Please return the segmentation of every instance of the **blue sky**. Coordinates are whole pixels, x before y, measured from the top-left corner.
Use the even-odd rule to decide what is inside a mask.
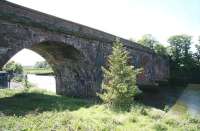
[[[165,45],[167,45],[167,40],[169,36],[177,34],[186,34],[194,36],[194,43],[198,42],[197,41],[197,36],[200,35],[200,0],[97,0],[58,0],[54,1],[46,0],[9,0],[9,1],[46,13],[60,17],[64,19],[76,22],[94,28],[116,35],[127,39],[132,38],[136,40],[140,38],[144,34],[151,34],[159,41]],[[30,51],[25,51],[27,57],[34,57],[33,53],[27,53]],[[14,59],[19,59],[18,62],[23,61],[21,55]],[[34,59],[39,60],[39,57]]]

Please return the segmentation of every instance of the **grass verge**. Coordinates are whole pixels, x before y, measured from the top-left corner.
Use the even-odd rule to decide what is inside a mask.
[[[200,120],[192,118],[189,116],[184,116],[180,118],[167,113],[158,109],[143,105],[138,103],[134,103],[131,107],[130,111],[123,111],[119,109],[111,109],[106,106],[107,105],[95,103],[94,101],[81,99],[70,98],[57,95],[41,90],[32,88],[28,89],[20,89],[16,90],[6,89],[0,89],[0,131],[14,130],[33,131],[53,130],[60,131],[68,130],[71,131],[111,131],[109,130],[118,131],[168,131],[197,131],[200,127]]]
[[[53,75],[54,73],[52,69],[50,68],[33,68],[25,67],[24,70],[25,73],[30,74],[44,75]]]

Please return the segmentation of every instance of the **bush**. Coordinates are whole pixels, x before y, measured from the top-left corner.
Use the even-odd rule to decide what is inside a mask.
[[[155,123],[153,127],[153,129],[155,129],[157,131],[167,131],[168,130],[166,125],[161,123]]]
[[[35,63],[35,68],[50,68],[50,65],[46,62],[48,61],[39,61]]]
[[[16,76],[12,78],[12,81],[17,82],[22,82],[24,78],[22,77],[24,76]]]
[[[22,74],[23,73],[23,69],[22,65],[14,62],[15,61],[11,61],[7,63],[3,68],[3,70],[8,72],[11,73],[15,73]]]
[[[128,52],[123,48],[123,44],[117,39],[116,42],[112,43],[114,44],[113,48],[112,53],[108,58],[108,61],[109,67],[107,68],[102,67],[103,72],[104,76],[104,79],[102,84],[103,94],[98,94],[102,100],[110,105],[130,105],[130,104],[136,95],[139,91],[139,90],[136,85],[136,79],[137,75],[140,71],[140,69],[134,69],[134,67],[130,65],[128,65],[128,59],[129,61]]]

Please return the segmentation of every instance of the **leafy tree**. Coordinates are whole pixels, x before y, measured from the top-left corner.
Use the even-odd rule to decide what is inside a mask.
[[[169,55],[168,52],[167,48],[161,44],[157,43],[156,45],[155,43],[154,50],[155,52],[160,55],[164,56],[168,56]]]
[[[7,63],[3,68],[4,71],[6,71],[10,73],[19,73],[19,74],[23,73],[23,69],[22,65],[19,64],[14,62],[15,61],[11,61]]]
[[[200,77],[199,79],[200,73],[200,35],[199,37],[199,43],[195,45],[196,51],[193,55],[193,62],[189,64],[193,65],[192,66],[192,69],[190,70],[191,74],[190,78],[191,76],[191,80],[194,84],[194,82],[199,83],[200,83]]]
[[[151,34],[146,34],[144,35],[137,41],[138,43],[150,48],[150,49],[154,49],[155,44],[156,44],[159,42],[156,40],[155,39]]]
[[[171,53],[170,54],[171,62],[170,60],[171,79],[174,79],[176,82],[177,80],[179,81],[175,83],[181,82],[183,83],[186,82],[187,84],[192,77],[192,72],[194,71],[193,69],[195,68],[194,59],[192,58],[192,54],[190,50],[191,43],[192,37],[184,34],[182,35],[177,35],[171,36],[168,40],[168,41],[170,44]]]
[[[124,104],[128,105],[133,100],[135,95],[137,94],[139,89],[137,88],[136,83],[136,78],[141,69],[134,69],[134,67],[130,65],[128,65],[128,59],[129,61],[128,52],[123,48],[123,44],[117,39],[112,49],[112,54],[108,57],[108,61],[109,67],[107,68],[102,67],[104,78],[102,86],[103,90],[103,94],[99,94],[100,97],[104,102],[109,104],[110,105],[120,105]]]
[[[172,60],[174,60],[177,64],[177,68],[181,67],[185,67],[183,68],[187,69],[189,68],[192,57],[191,52],[189,51],[191,47],[190,48],[191,44],[191,38],[193,37],[186,35],[174,35],[176,36],[171,36],[168,40],[169,44],[170,42],[171,50],[171,56]]]
[[[38,68],[49,68],[51,66],[45,61],[38,61],[37,63],[36,61],[35,67]]]
[[[194,54],[194,59],[196,60],[197,64],[200,64],[200,35],[199,37],[199,43],[195,45],[196,51]]]
[[[147,35],[144,35],[137,41],[138,43],[143,45],[153,50],[158,54],[164,56],[168,56],[168,51],[166,47],[161,44],[150,34],[145,34]]]
[[[135,42],[136,40],[133,38],[129,38],[129,41]]]

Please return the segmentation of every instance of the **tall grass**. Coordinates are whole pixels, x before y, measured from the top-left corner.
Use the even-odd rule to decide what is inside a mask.
[[[118,109],[112,109],[104,105],[95,102],[90,100],[78,99],[70,98],[57,95],[41,90],[32,88],[28,89],[20,89],[16,90],[6,89],[0,89],[0,131],[8,131],[6,130],[16,131],[20,130],[27,131],[46,131],[50,130],[63,131],[67,130],[72,131],[108,131],[112,130],[123,131],[163,131],[167,130],[174,131],[198,131],[200,128],[200,120],[189,117],[191,116],[186,116],[181,118],[172,115],[160,110],[137,103],[134,103],[129,111],[126,111]]]
[[[24,69],[23,69],[25,73],[30,74],[38,74],[41,75],[39,74],[44,75],[53,75],[54,73],[52,69],[50,68],[40,68],[28,67],[24,67]]]

